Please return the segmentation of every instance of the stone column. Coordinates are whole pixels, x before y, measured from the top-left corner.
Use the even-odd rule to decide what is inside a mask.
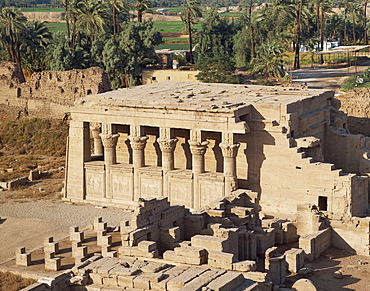
[[[196,174],[203,173],[205,169],[204,155],[206,151],[207,147],[209,143],[208,141],[199,142],[195,141],[189,141],[190,149],[190,150],[192,154],[192,172]]]
[[[236,165],[236,158],[237,154],[240,144],[238,143],[233,143],[233,134],[231,133],[224,134],[223,142],[219,144],[220,148],[221,148],[224,160],[224,166],[225,188],[225,196],[230,195],[232,191],[236,190],[238,188],[237,184]]]
[[[147,141],[148,137],[146,136],[129,136],[130,144],[132,148],[133,152],[133,165],[135,169],[137,168],[144,167],[145,165],[145,158],[144,151]]]
[[[145,154],[144,150],[149,136],[142,135],[142,130],[140,126],[131,126],[130,130],[130,134],[129,138],[131,147],[133,152],[132,154],[134,171],[133,175],[133,179],[132,200],[137,201],[141,195],[140,190],[141,190],[139,173],[138,169],[145,166]]]
[[[106,180],[105,178],[106,184],[106,190],[105,197],[112,200],[113,196],[111,184],[111,168],[110,166],[116,163],[116,145],[118,140],[119,134],[103,133],[100,134],[100,135],[102,142],[104,146],[104,160],[105,166]]]
[[[200,130],[191,130],[190,134],[191,132],[189,143],[190,149],[192,156],[192,161],[193,183],[193,198],[191,202],[192,207],[197,209],[201,207],[201,196],[199,184],[199,174],[204,172],[205,168],[205,164],[204,155],[206,151],[207,147],[209,143],[208,141],[202,141],[201,132]]]
[[[161,151],[162,151],[162,170],[166,172],[174,169],[174,151],[176,146],[177,140],[178,142],[177,138],[167,139],[162,138],[158,138],[157,141],[159,143]]]
[[[98,135],[100,135],[102,142],[104,146],[104,159],[105,165],[109,166],[116,163],[116,147],[119,135],[120,134],[110,134],[102,133]]]
[[[101,127],[100,124],[96,123],[92,123],[90,129],[91,127],[92,138],[93,136],[94,142],[94,155],[101,156],[103,155],[103,146],[102,141],[100,135],[100,131]]]
[[[171,130],[170,131],[169,127],[167,131],[162,129],[161,132],[161,137],[156,140],[159,144],[162,154],[162,161],[163,183],[163,191],[162,195],[168,197],[172,196],[171,195],[170,191],[169,182],[168,171],[170,171],[174,169],[174,151],[176,146],[177,140],[178,142],[177,138],[170,138],[170,134]],[[167,132],[169,134],[163,134],[163,132]]]

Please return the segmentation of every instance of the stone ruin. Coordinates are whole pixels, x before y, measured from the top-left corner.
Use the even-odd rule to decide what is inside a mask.
[[[69,114],[69,107],[73,105],[74,101],[86,95],[101,93],[110,90],[110,85],[107,74],[101,68],[95,67],[86,69],[65,71],[45,71],[33,73],[29,79],[25,81],[22,77],[16,64],[9,62],[0,62],[0,85],[2,90],[0,97],[0,104],[4,113],[10,115],[9,118],[14,119],[24,116],[57,119],[62,119],[67,114]]]
[[[299,246],[282,252],[281,245],[298,241],[297,230],[301,228],[298,221],[281,221],[264,225],[260,218],[254,192],[237,190],[230,195],[212,202],[210,206],[193,213],[183,206],[171,206],[167,198],[140,199],[131,219],[121,222],[120,226],[108,227],[101,217],[97,217],[90,228],[82,231],[77,227],[70,227],[69,237],[59,243],[54,241],[52,237],[45,238],[43,251],[27,252],[22,246],[16,249],[15,264],[27,271],[39,257],[44,256],[44,270],[54,273],[62,270],[65,264],[73,260],[74,266],[60,274],[41,278],[34,284],[24,289],[29,291],[48,290],[56,291],[83,290],[149,290],[184,291],[207,290],[267,291],[285,283],[287,270],[301,278],[309,277],[314,271],[304,264],[330,246],[330,229],[326,224],[320,233],[299,239]],[[311,282],[305,278],[302,286],[292,290],[304,290]],[[317,244],[319,249],[309,247]],[[312,284],[310,290],[316,290]]]

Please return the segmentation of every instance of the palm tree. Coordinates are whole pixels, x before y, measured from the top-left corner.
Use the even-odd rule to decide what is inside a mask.
[[[367,8],[368,2],[369,1],[365,0],[364,5],[364,18],[363,22],[364,36],[364,45],[367,45],[368,42],[367,37],[366,23],[367,21]]]
[[[10,60],[18,65],[22,76],[24,80],[22,69],[21,58],[20,52],[20,48],[25,36],[25,27],[26,17],[21,13],[19,9],[15,9],[14,7],[3,7],[0,12],[0,40],[2,45],[6,49]]]
[[[94,34],[103,32],[106,26],[107,17],[107,13],[106,8],[100,0],[81,0],[77,5],[79,13],[76,22],[76,27],[86,32],[86,40],[92,42],[94,39]],[[87,39],[90,38],[90,40]]]
[[[113,33],[114,35],[118,32],[119,28],[119,26],[117,22],[117,13],[118,13],[122,11],[126,13],[129,13],[131,6],[131,5],[121,0],[110,0],[107,2],[111,8],[112,12]]]
[[[320,38],[320,47],[322,51],[324,48],[324,36],[325,22],[325,18],[326,14],[331,12],[331,9],[333,4],[332,0],[316,0],[315,2],[318,20],[319,20],[319,26],[318,26]],[[321,65],[324,61],[323,60],[323,55],[320,55],[320,61]]]
[[[201,17],[203,15],[202,14],[199,7],[201,1],[197,0],[188,0],[184,10],[183,10],[181,14],[181,18],[185,25],[186,25],[186,29],[189,35],[189,39],[190,49],[189,51],[190,55],[190,63],[193,63],[192,42],[192,28],[191,26],[194,20]]]
[[[69,10],[69,4],[68,0],[63,0],[64,9],[66,24],[67,38],[69,43],[70,41],[71,36],[70,31],[70,27]]]
[[[362,13],[362,9],[359,3],[355,2],[348,2],[348,12],[350,16],[352,24],[352,29],[353,45],[357,44],[356,43],[356,39],[355,26],[357,22],[361,19]]]
[[[299,3],[297,11],[297,19],[296,30],[295,49],[295,54],[293,68],[294,70],[300,68],[300,59],[299,55],[300,51],[300,43],[301,25],[301,20],[303,5],[303,0],[299,0]]]
[[[284,61],[283,59],[285,55],[284,54],[285,49],[277,41],[273,40],[273,41],[268,40],[260,45],[258,49],[257,54],[255,61],[255,64],[252,71],[254,73],[261,73],[266,76],[271,77],[283,77],[285,73],[283,67]]]
[[[21,46],[22,54],[22,59],[25,67],[31,71],[34,71],[43,67],[45,57],[44,54],[46,47],[51,43],[52,39],[52,35],[47,27],[42,23],[38,21],[26,22],[26,32],[24,42]]]
[[[149,0],[136,0],[136,4],[137,12],[138,22],[142,22],[143,18],[143,14],[147,9],[151,7],[151,4]]]

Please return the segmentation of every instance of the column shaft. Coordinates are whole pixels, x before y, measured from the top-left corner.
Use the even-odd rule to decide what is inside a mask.
[[[98,126],[93,126],[91,127],[91,131],[94,141],[94,154],[99,156],[103,155],[103,146],[101,138],[99,134],[100,134],[100,127]]]

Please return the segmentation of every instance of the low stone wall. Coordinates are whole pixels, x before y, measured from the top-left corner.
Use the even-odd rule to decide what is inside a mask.
[[[305,235],[301,236],[299,240],[299,248],[303,249],[305,252],[307,256],[306,257],[307,260],[311,261],[318,258],[319,256],[331,246],[331,230],[332,229],[328,228],[327,229],[321,230],[313,234]]]

